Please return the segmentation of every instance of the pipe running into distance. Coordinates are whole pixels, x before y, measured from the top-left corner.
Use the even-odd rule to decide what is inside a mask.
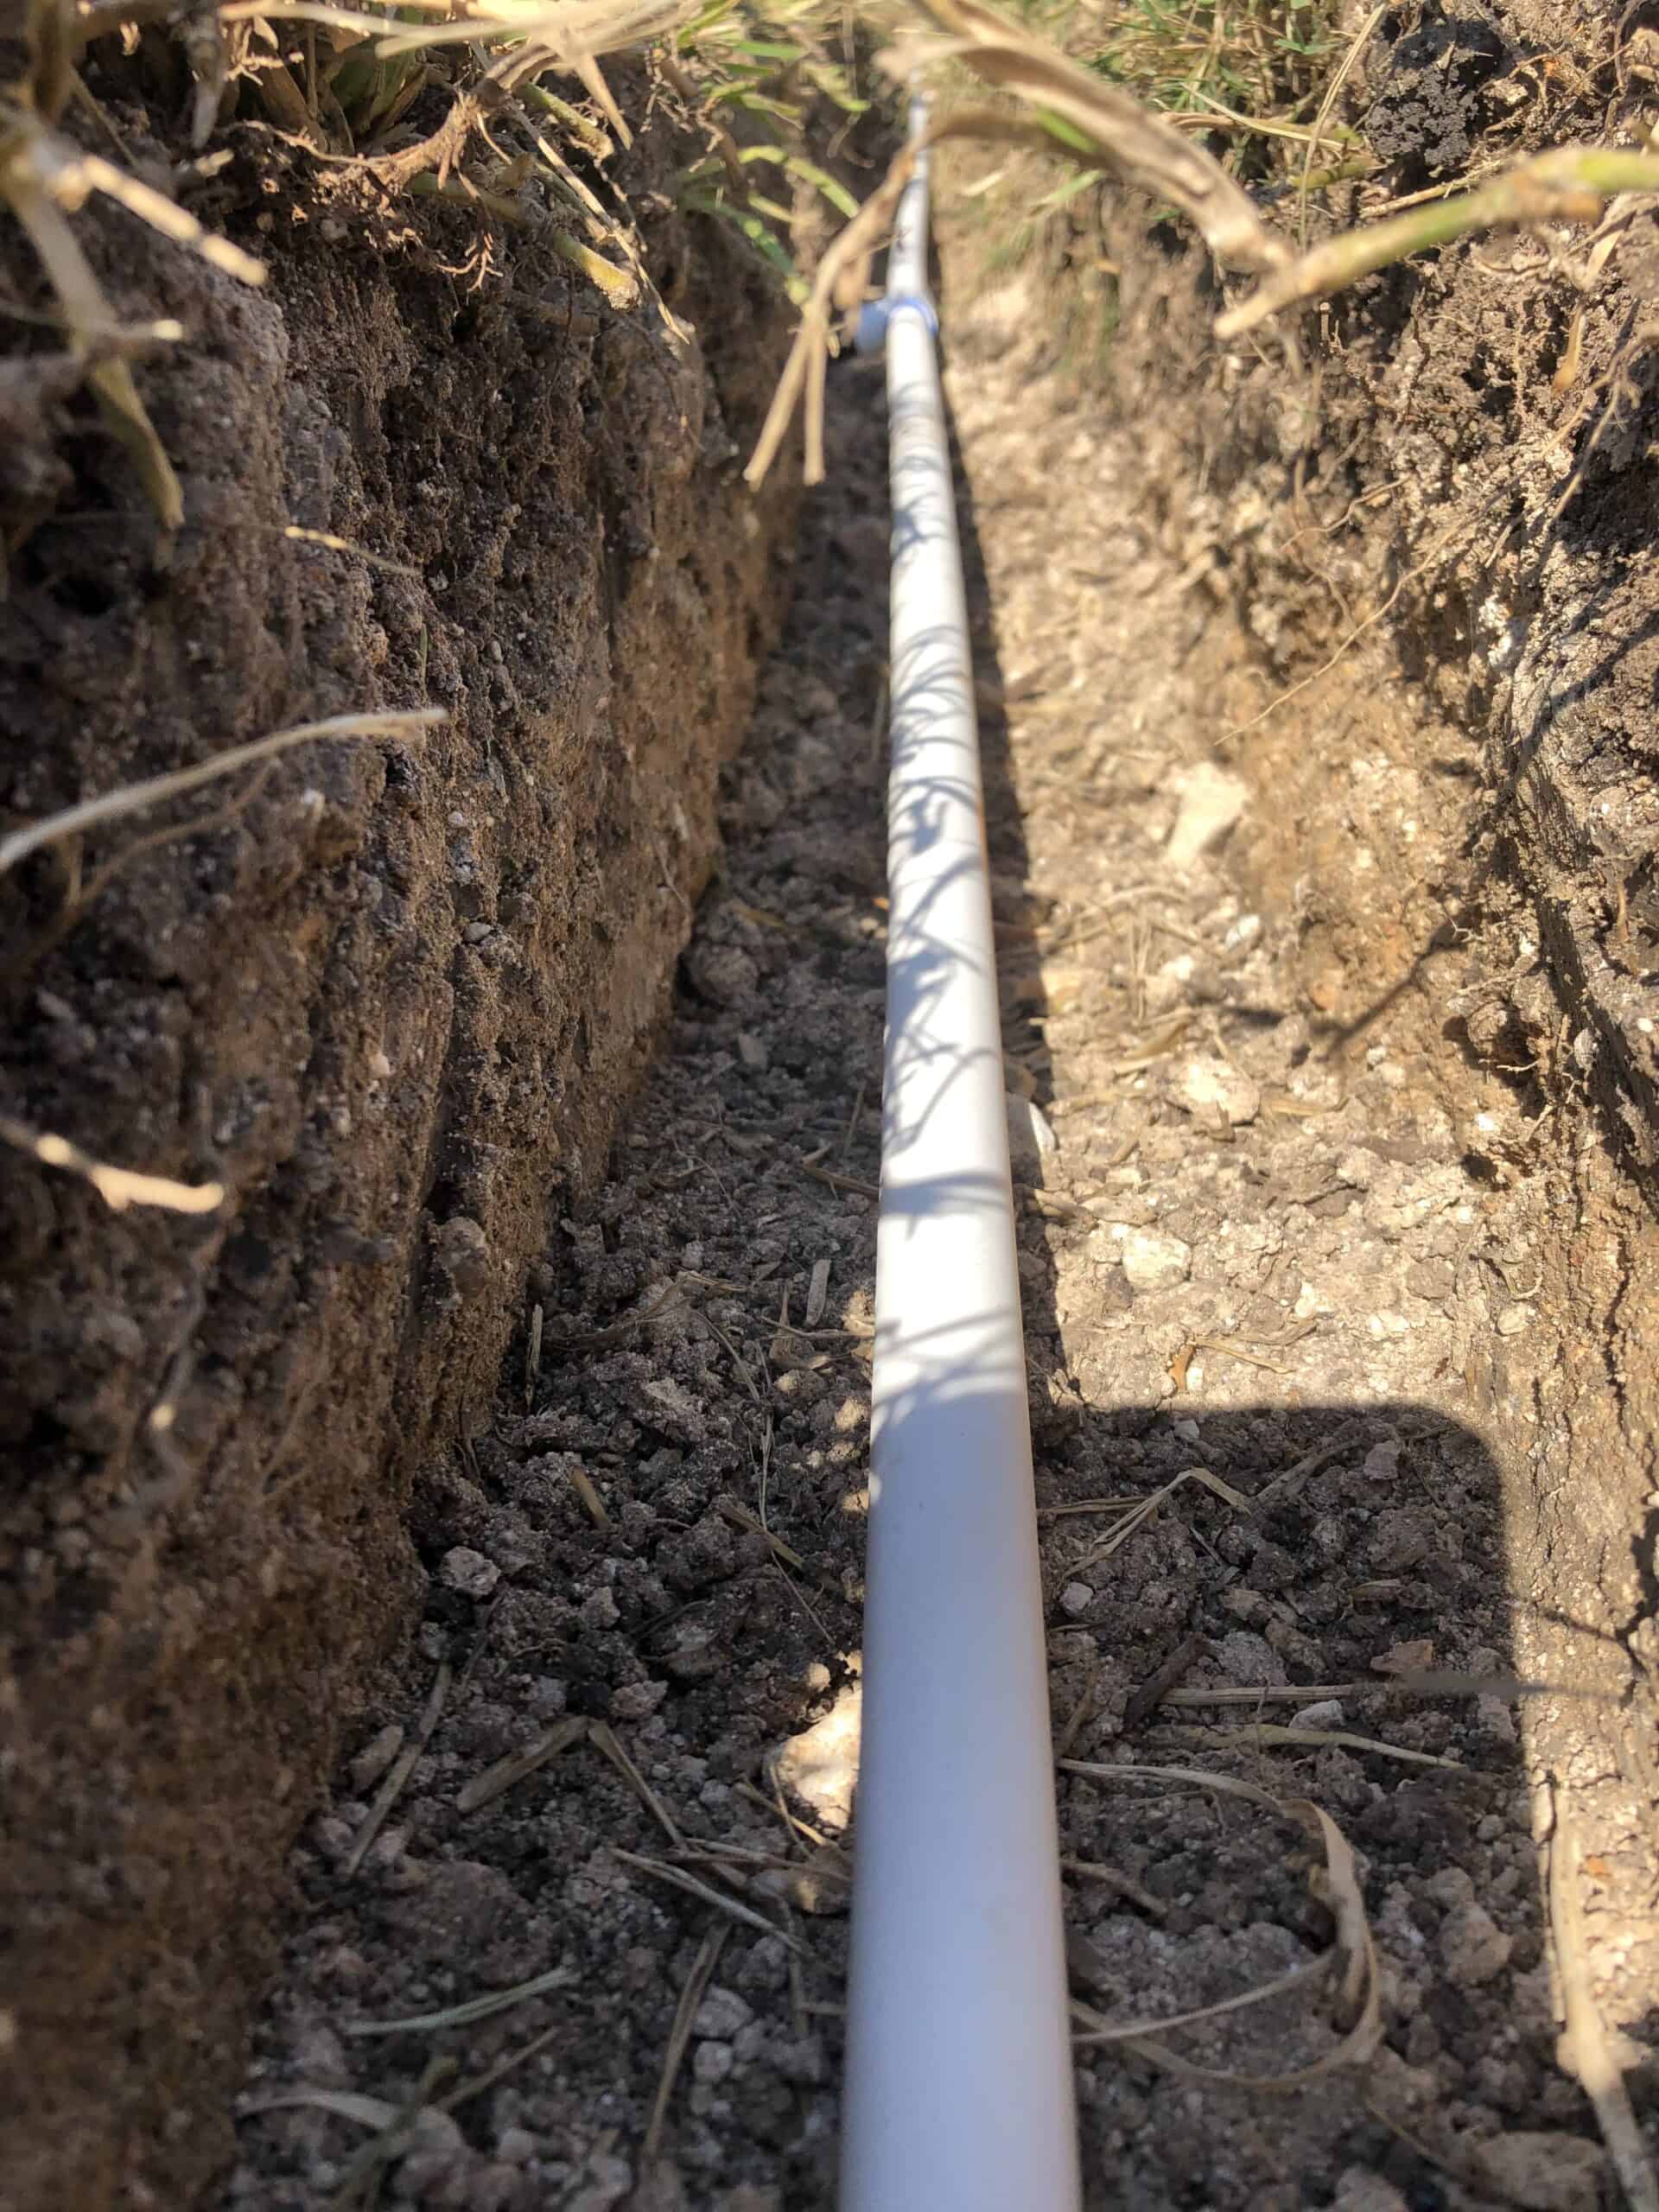
[[[898,213],[885,302],[893,518],[887,1001],[868,1584],[841,2187],[841,2212],[1075,2212],[1079,2198],[1047,1683],[982,781],[952,475],[927,277],[929,165],[925,149]]]

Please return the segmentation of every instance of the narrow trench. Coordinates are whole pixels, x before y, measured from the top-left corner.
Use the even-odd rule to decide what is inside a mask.
[[[1027,1323],[1074,1994],[1111,2024],[1194,2012],[1307,1969],[1332,1936],[1298,1821],[1137,1768],[1204,1770],[1320,1807],[1354,1846],[1380,1960],[1388,2032],[1367,2070],[1264,2091],[1338,2042],[1319,1980],[1135,2046],[1077,2046],[1086,2202],[1104,2208],[1594,2204],[1602,2158],[1581,2092],[1557,2067],[1529,1797],[1512,1705],[1402,1690],[1407,1674],[1514,1675],[1499,1472],[1464,1414],[1453,1293],[1483,1218],[1410,1002],[1391,1006],[1348,1058],[1322,1058],[1293,978],[1291,925],[1229,873],[1258,795],[1225,845],[1204,844],[1208,677],[1191,594],[1110,488],[1132,435],[1072,413],[1007,296],[963,294],[947,313],[1001,948],[1015,1128]],[[682,966],[670,1035],[590,1207],[556,1224],[531,1288],[543,1313],[538,1366],[521,1339],[491,1422],[425,1484],[417,1527],[432,1592],[417,1643],[292,1862],[303,1905],[240,2103],[240,2157],[220,2203],[317,2212],[342,2196],[486,2211],[826,2208],[833,2200],[874,1241],[883,981],[880,725],[887,533],[880,376],[850,363],[832,377],[829,486],[809,503],[793,617],[766,675],[753,741],[723,784],[724,861]],[[365,1849],[378,1796],[404,1777]]]

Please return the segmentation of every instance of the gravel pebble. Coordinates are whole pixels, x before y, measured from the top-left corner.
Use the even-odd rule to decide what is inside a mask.
[[[480,1553],[468,1547],[458,1546],[445,1553],[440,1564],[439,1579],[448,1588],[476,1601],[490,1597],[501,1579],[501,1569]]]

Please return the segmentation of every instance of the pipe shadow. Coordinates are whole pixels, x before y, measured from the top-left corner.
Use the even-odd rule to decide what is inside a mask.
[[[1403,1402],[1206,1411],[1195,1421],[1151,1405],[1079,1410],[1059,1433],[1039,1414],[1034,1458],[1057,1756],[1071,1989],[1110,2038],[1076,2047],[1086,2206],[1300,2206],[1373,2177],[1427,2212],[1471,2188],[1501,2194],[1482,2146],[1493,2120],[1594,2140],[1595,2120],[1580,2089],[1557,2069],[1529,1794],[1511,1697],[1432,1694],[1437,1675],[1505,1683],[1515,1675],[1499,1471],[1478,1435],[1433,1407]],[[904,1446],[912,1422],[1001,1433],[1027,1417],[1026,1378],[986,1369],[960,1339],[886,1409],[879,1453],[889,1483],[915,1485],[894,1507],[938,1529],[938,1573],[951,1572],[952,1475]],[[1314,1803],[1346,1837],[1380,1962],[1381,2037],[1364,2069],[1324,2072],[1349,2024],[1327,1968],[1339,1935],[1335,1899],[1290,1801]],[[974,1654],[942,1649],[919,1656],[915,1675],[935,1729],[974,1733],[977,1716],[950,1694]],[[1028,1343],[1052,1321],[1042,1285],[1025,1268]],[[1221,2008],[1158,2037],[1157,2022]],[[1224,1793],[1230,1780],[1257,1793],[1247,1803]],[[943,1827],[971,1808],[939,1806]]]

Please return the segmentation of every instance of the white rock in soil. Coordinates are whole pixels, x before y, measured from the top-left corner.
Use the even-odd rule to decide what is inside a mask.
[[[500,1569],[483,1554],[467,1547],[455,1547],[444,1554],[439,1567],[439,1580],[448,1588],[477,1601],[489,1597],[500,1580]]]
[[[1497,2196],[1529,2212],[1596,2212],[1607,2161],[1601,2145],[1586,2138],[1543,2131],[1519,2131],[1490,2139],[1476,2147],[1473,2158],[1483,2179]]]
[[[1004,1093],[1011,1166],[1014,1178],[1030,1181],[1040,1174],[1044,1161],[1058,1151],[1058,1140],[1052,1128],[1036,1103],[1011,1092]]]
[[[1172,868],[1187,869],[1202,855],[1220,845],[1237,823],[1249,800],[1249,788],[1241,779],[1211,763],[1201,763],[1186,772],[1180,805],[1165,855]]]
[[[1261,1106],[1260,1088],[1252,1079],[1218,1056],[1200,1056],[1185,1064],[1177,1083],[1177,1096],[1188,1111],[1206,1119],[1218,1114],[1235,1127],[1255,1121]]]
[[[1078,1580],[1067,1585],[1060,1592],[1058,1602],[1060,1610],[1070,1617],[1077,1618],[1086,1612],[1094,1601],[1095,1593],[1090,1586]]]
[[[861,1702],[860,1685],[855,1681],[843,1688],[829,1712],[809,1729],[786,1741],[773,1753],[768,1767],[777,1781],[813,1808],[822,1826],[842,1830],[850,1820],[856,1780],[861,1738]]]
[[[1534,1309],[1527,1304],[1517,1302],[1506,1305],[1497,1314],[1494,1325],[1497,1334],[1502,1337],[1513,1337],[1523,1332],[1534,1320]]]
[[[1135,1291],[1147,1293],[1175,1287],[1186,1280],[1191,1268],[1191,1249],[1183,1240],[1160,1230],[1141,1228],[1129,1230],[1123,1238],[1120,1257],[1124,1274]]]
[[[1292,1726],[1324,1729],[1340,1729],[1344,1724],[1344,1711],[1340,1700],[1326,1700],[1312,1703],[1293,1713],[1291,1723]]]

